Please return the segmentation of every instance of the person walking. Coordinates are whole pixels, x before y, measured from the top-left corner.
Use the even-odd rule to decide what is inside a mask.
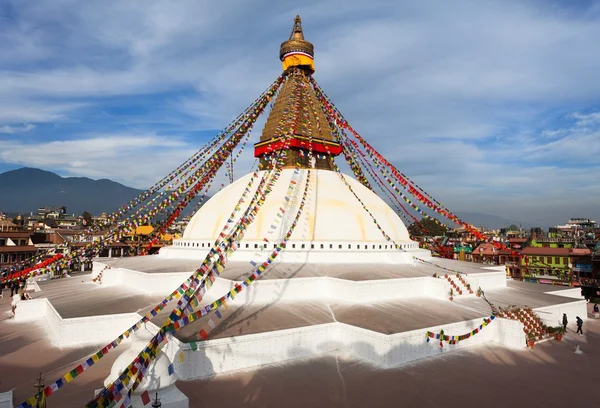
[[[563,328],[565,332],[566,333],[568,321],[566,313],[563,313],[562,324],[563,324]]]
[[[578,334],[583,335],[582,329],[583,321],[578,315],[576,318],[577,329],[576,333]]]

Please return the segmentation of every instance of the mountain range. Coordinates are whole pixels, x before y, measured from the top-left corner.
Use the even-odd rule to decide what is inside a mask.
[[[37,213],[37,208],[48,206],[67,207],[67,213],[78,215],[85,211],[95,214],[114,211],[141,193],[142,190],[131,188],[107,179],[95,180],[83,177],[63,177],[51,172],[33,168],[22,168],[0,174],[0,210],[6,213]]]
[[[140,194],[142,190],[135,189],[107,179],[95,180],[83,177],[63,177],[48,171],[32,168],[22,168],[0,174],[0,209],[5,213],[25,213],[36,212],[38,208],[46,206],[67,207],[67,213],[80,214],[85,211],[97,215],[103,212],[110,213]],[[518,222],[487,214],[463,212],[454,213],[465,221],[477,226],[496,229],[509,226]],[[187,214],[194,208],[197,202],[197,198],[188,207]]]

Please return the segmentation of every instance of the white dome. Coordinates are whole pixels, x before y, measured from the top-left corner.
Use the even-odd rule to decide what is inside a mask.
[[[171,363],[169,359],[162,351],[158,355],[150,365],[141,383],[136,389],[135,393],[139,395],[147,390],[150,391],[163,389],[174,384],[177,380],[175,375],[169,375],[169,366]],[[115,361],[112,366],[110,374],[104,381],[104,385],[107,386],[114,382],[136,357],[139,353],[147,344],[146,342],[135,342],[131,347],[120,355]]]
[[[354,196],[337,172],[323,170],[312,170],[308,195],[304,210],[289,242],[341,242],[384,243],[389,244],[361,204]],[[301,170],[294,176],[294,169],[285,169],[245,234],[243,241],[262,241],[265,237],[271,242],[277,242],[283,238],[298,208],[298,202],[305,186],[308,170]],[[218,237],[253,175],[248,174],[226,187],[209,200],[193,217],[185,230],[182,241],[213,241]],[[411,243],[407,229],[396,213],[379,197],[350,176],[344,175],[345,179],[372,214],[383,229],[397,243]],[[236,218],[240,217],[257,189],[260,179],[260,175],[253,182],[246,200],[237,213]],[[292,179],[297,180],[292,199],[285,201]],[[280,207],[285,210],[285,217],[279,217]],[[275,224],[276,229],[271,228]]]

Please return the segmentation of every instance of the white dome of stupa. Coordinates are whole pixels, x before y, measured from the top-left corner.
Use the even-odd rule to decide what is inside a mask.
[[[310,183],[306,203],[296,227],[279,259],[287,261],[347,263],[346,262],[375,263],[402,262],[412,262],[407,254],[419,250],[416,242],[410,240],[407,228],[393,209],[376,194],[348,175],[343,175],[352,191],[337,172],[326,170],[311,170]],[[299,203],[306,184],[308,169],[284,169],[273,188],[245,233],[237,251],[232,256],[231,260],[248,260],[256,258],[255,252],[262,247],[271,248],[282,240],[289,228],[298,210]],[[252,173],[242,177],[224,188],[204,204],[192,218],[184,232],[183,239],[175,240],[173,247],[163,248],[160,252],[162,257],[201,259],[219,236],[252,178]],[[267,175],[267,171],[261,171],[252,183],[244,201],[234,217],[235,222],[240,218],[248,206],[259,184],[262,175]],[[382,229],[402,250],[395,249],[392,242],[387,241],[369,213],[364,209],[363,204],[370,212]],[[289,195],[290,184],[294,187]]]
[[[307,202],[297,227],[291,237],[290,241],[310,241],[385,242],[384,236],[341,178],[337,172],[325,170],[312,170]],[[192,218],[183,235],[183,240],[213,240],[217,238],[250,181],[252,174],[248,174],[226,187],[209,200]],[[282,207],[286,210],[286,218],[292,218],[294,214],[287,214],[287,209],[295,213],[297,206],[285,201],[290,183],[293,178],[298,181],[294,191],[300,199],[304,188],[308,170],[302,168],[295,178],[293,169],[284,169],[270,194],[245,234],[244,241],[262,241],[264,237],[272,238],[274,242],[284,236],[287,228],[278,228],[274,233],[271,227],[274,222],[281,219],[277,215]],[[398,216],[381,198],[348,175],[344,177],[387,234],[398,243],[410,241],[408,231]],[[258,186],[261,177],[257,177],[254,181],[242,210],[246,208]],[[265,170],[258,174],[267,174]]]

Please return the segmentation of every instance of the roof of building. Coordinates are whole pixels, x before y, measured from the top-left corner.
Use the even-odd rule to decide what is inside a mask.
[[[31,232],[25,231],[0,231],[0,238],[30,238],[32,234]]]
[[[37,248],[33,245],[27,245],[25,246],[0,246],[0,253],[9,253],[28,252],[33,252],[37,251]]]
[[[480,254],[481,255],[495,255],[499,253],[492,243],[482,243],[471,252],[476,255]]]
[[[565,256],[574,255],[578,256],[591,254],[591,251],[588,249],[578,249],[564,248],[542,247],[525,247],[522,252],[523,255],[529,255],[552,256]]]
[[[514,244],[525,243],[528,241],[528,238],[511,238],[508,240],[510,244]]]

